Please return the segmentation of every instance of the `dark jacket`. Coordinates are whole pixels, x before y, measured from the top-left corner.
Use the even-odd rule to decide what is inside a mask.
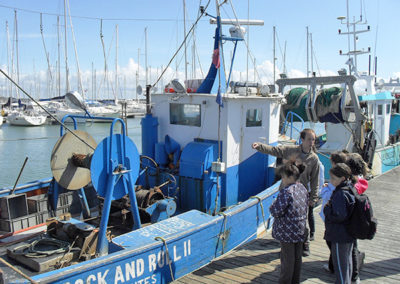
[[[308,204],[308,193],[306,188],[299,182],[283,188],[279,191],[277,198],[271,206],[270,211],[274,219],[272,234],[273,238],[283,242],[292,243],[303,242],[305,239],[305,231],[307,214]]]
[[[336,187],[332,194],[330,201],[325,206],[323,211],[325,216],[325,234],[324,238],[328,241],[342,243],[349,242],[353,242],[355,239],[348,234],[345,225],[349,220],[349,219],[354,207],[355,201],[354,195],[352,194],[350,189],[353,185],[348,181],[343,182],[343,183]]]

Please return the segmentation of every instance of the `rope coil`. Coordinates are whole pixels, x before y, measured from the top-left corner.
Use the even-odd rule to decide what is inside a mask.
[[[59,240],[52,238],[44,238],[33,241],[32,243],[19,246],[13,249],[13,254],[21,255],[32,258],[37,258],[46,257],[54,254],[65,253],[70,250],[70,244],[67,242]],[[48,246],[57,247],[53,249],[43,250],[38,247],[45,245]]]

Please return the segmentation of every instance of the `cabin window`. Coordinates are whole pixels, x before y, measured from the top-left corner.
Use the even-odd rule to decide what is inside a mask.
[[[259,109],[248,109],[246,115],[246,127],[257,127],[262,126],[262,111]]]
[[[180,125],[195,126],[200,127],[201,125],[201,105],[199,104],[186,104],[170,103],[170,124]]]
[[[386,104],[386,114],[390,114],[390,104]]]
[[[378,107],[378,115],[382,115],[383,111],[383,109],[382,104],[379,104]]]

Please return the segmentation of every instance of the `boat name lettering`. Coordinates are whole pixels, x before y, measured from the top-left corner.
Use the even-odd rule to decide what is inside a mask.
[[[150,275],[155,271],[175,262],[180,261],[191,255],[191,240],[187,240],[182,243],[168,247],[168,258],[164,245],[163,245],[158,253],[153,253],[135,260],[120,264],[112,268],[107,269],[104,271],[97,271],[92,273],[85,278],[80,278],[65,284],[80,284],[99,283],[103,284],[112,283],[116,284],[123,283],[148,284],[153,284],[157,283],[157,274]],[[113,281],[109,280],[113,279]]]

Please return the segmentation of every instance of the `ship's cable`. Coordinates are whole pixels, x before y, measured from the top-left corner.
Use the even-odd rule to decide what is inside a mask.
[[[190,29],[187,34],[186,34],[184,39],[179,47],[170,60],[158,78],[152,86],[152,88],[154,88],[160,80],[177,55],[181,49],[185,44],[189,35],[191,35],[192,30],[196,27],[199,21],[206,12],[205,12],[207,9],[211,1],[212,0],[209,0],[207,4],[198,17],[195,22]]]
[[[52,114],[46,109],[37,101],[30,95],[17,83],[6,73],[0,68],[0,72],[9,80],[19,89],[30,99],[34,102],[44,111],[52,118],[56,121],[72,134],[74,136],[83,143],[91,149],[94,150],[96,150],[84,140],[77,135],[62,122]]]

